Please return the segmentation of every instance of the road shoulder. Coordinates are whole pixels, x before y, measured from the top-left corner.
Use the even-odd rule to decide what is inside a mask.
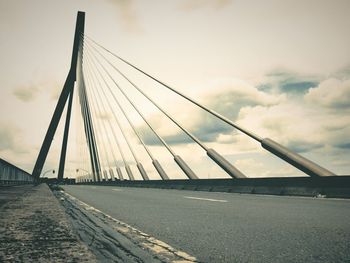
[[[74,227],[81,239],[97,257],[99,261],[128,262],[198,262],[196,258],[191,256],[184,252],[177,250],[169,245],[153,237],[134,228],[129,225],[114,218],[62,191],[56,191],[55,194],[65,209]]]

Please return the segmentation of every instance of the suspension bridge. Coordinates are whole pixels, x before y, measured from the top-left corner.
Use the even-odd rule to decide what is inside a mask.
[[[339,176],[271,139],[262,137],[232,121],[228,118],[150,74],[102,45],[96,40],[85,34],[85,12],[78,12],[75,31],[71,63],[69,71],[31,175],[4,161],[2,175],[11,170],[8,181],[20,179],[25,183],[40,182],[40,176],[46,173],[43,168],[57,129],[66,109],[64,129],[57,180],[63,182],[65,175],[66,160],[73,108],[76,107],[77,139],[79,161],[77,185],[63,186],[64,191],[55,192],[71,219],[82,240],[100,261],[127,262],[330,262],[343,262],[349,259],[349,202],[345,199],[327,199],[322,197],[350,198],[350,176]],[[169,92],[175,97],[182,99],[236,131],[254,140],[268,153],[305,173],[303,177],[271,178],[250,178],[216,149],[187,127],[182,121],[122,69],[126,67]],[[209,161],[227,174],[226,178],[209,179],[197,172],[157,128],[156,123],[144,112],[148,105],[140,104],[135,94],[142,98],[175,126],[190,143],[195,144],[207,155]],[[26,198],[25,208],[34,206],[42,215],[51,214],[50,225],[63,216],[55,214],[59,209],[46,190],[39,189],[34,197]],[[166,163],[162,162],[144,135],[145,128],[159,146],[166,150],[185,179],[179,179],[170,174]],[[89,258],[88,252],[77,245],[62,248],[55,243],[56,248],[74,258],[77,251]],[[61,225],[51,230],[58,235],[53,239],[61,245],[62,234],[57,232]],[[151,164],[157,177],[151,176],[145,166]],[[239,195],[233,193],[250,193],[256,195]],[[290,196],[305,196],[322,198],[303,198]],[[189,191],[171,191],[167,189],[180,189]],[[52,253],[44,259],[53,260]],[[146,154],[147,159],[141,157],[141,151]],[[255,194],[279,195],[278,197]],[[229,194],[220,192],[234,192]]]
[[[133,182],[137,177],[147,182],[150,178],[140,160],[139,153],[135,148],[131,136],[137,138],[139,144],[143,147],[159,176],[159,180],[173,180],[168,174],[167,169],[157,158],[144,140],[140,130],[133,122],[132,114],[136,114],[142,120],[156,139],[171,155],[174,161],[189,181],[204,179],[192,169],[186,160],[179,155],[162,136],[143,112],[144,105],[139,105],[131,95],[132,92],[136,92],[150,102],[156,109],[173,123],[193,143],[197,144],[213,162],[226,172],[233,179],[247,178],[247,176],[215,150],[207,145],[181,123],[176,117],[171,115],[167,109],[163,107],[119,68],[111,58],[115,59],[158,84],[163,88],[171,91],[174,96],[179,96],[222,122],[256,141],[267,151],[300,170],[308,177],[335,177],[334,173],[294,152],[269,138],[264,138],[238,125],[229,119],[158,79],[106,48],[84,33],[84,25],[85,17],[84,13],[78,13],[75,32],[71,65],[69,72],[32,173],[37,180],[41,173],[54,136],[65,107],[67,107],[66,118],[57,179],[62,180],[64,173],[73,100],[74,96],[78,97],[80,109],[81,131],[81,144],[86,144],[81,147],[80,156],[88,156],[84,163],[89,163],[82,168],[87,173],[77,179],[78,183],[112,181],[128,179]],[[127,151],[131,153],[134,162],[140,175],[135,176],[126,157],[127,153],[121,145],[125,142],[127,146]],[[130,128],[134,134],[127,133],[126,128]],[[127,127],[122,120],[124,118],[127,122]],[[129,105],[125,106],[126,101]]]

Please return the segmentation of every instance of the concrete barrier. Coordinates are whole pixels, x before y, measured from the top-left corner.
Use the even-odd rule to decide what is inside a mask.
[[[176,180],[151,180],[147,181],[139,180],[131,181],[127,180],[121,181],[112,181],[97,183],[80,183],[83,184],[110,185],[125,187],[135,187],[158,188],[167,189],[190,190],[202,191],[225,192],[248,194],[288,195],[297,196],[310,196],[327,197],[350,198],[350,176],[329,176],[325,177],[317,177],[261,178],[218,179]]]

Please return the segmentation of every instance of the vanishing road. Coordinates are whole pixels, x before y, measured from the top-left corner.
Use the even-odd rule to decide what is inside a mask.
[[[350,262],[350,200],[275,196],[243,195],[228,193],[223,193],[137,188],[122,188],[110,186],[64,186],[65,191],[92,206],[107,214],[163,241],[176,248],[184,251],[204,262]]]

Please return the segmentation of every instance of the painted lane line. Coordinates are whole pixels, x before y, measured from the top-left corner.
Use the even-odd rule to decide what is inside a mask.
[[[123,191],[120,189],[111,189],[114,191]]]
[[[228,202],[227,200],[213,199],[205,198],[201,198],[188,196],[184,196],[184,198],[190,199],[201,200],[205,201],[218,202],[224,202],[222,203]]]
[[[61,193],[71,200],[72,200],[82,208],[96,215],[102,215],[102,218],[110,220],[109,224],[117,231],[132,240],[140,246],[147,250],[151,251],[157,255],[158,254],[164,257],[164,258],[168,257],[173,259],[173,254],[179,259],[175,260],[165,260],[165,262],[180,263],[194,263],[199,261],[194,256],[190,255],[183,251],[175,249],[175,248],[164,242],[131,226],[126,223],[121,221],[82,201],[70,194],[62,190]]]

